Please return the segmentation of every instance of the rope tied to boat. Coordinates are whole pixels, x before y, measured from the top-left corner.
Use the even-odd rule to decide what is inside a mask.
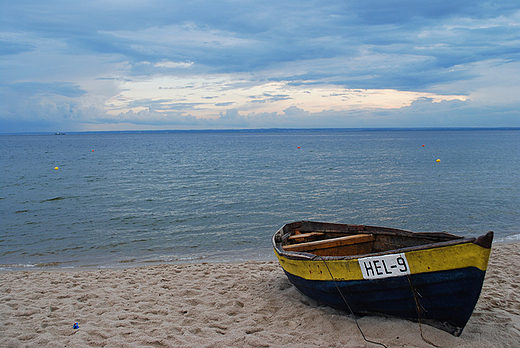
[[[317,256],[324,264],[335,286],[343,301],[352,315],[354,315],[354,320],[356,325],[364,340],[367,342],[382,346],[388,348],[385,344],[379,342],[368,340],[364,334],[358,322],[352,309],[349,304],[344,295],[337,284],[336,280],[331,271],[325,259],[318,255]],[[421,316],[421,307],[419,299],[420,294],[417,291],[413,285],[411,280],[410,275],[407,275],[407,279],[411,289],[416,307],[421,338],[427,343],[437,348],[441,347],[430,341],[424,337],[422,329]]]
[[[346,305],[350,312],[354,317],[355,318],[353,318],[357,327],[363,338],[366,342],[382,346],[383,347],[388,348],[385,344],[367,339],[364,334],[364,333],[361,328],[355,315],[345,297],[341,291],[324,258],[318,255],[317,256],[324,264],[333,282],[341,297],[343,301]]]
[[[419,301],[419,297],[420,295],[417,291],[413,285],[411,280],[410,275],[407,275],[408,282],[410,286],[410,288],[412,292],[416,307],[420,332],[421,338],[427,343],[435,347],[439,348],[441,348],[424,337],[422,329],[421,316],[421,306]]]

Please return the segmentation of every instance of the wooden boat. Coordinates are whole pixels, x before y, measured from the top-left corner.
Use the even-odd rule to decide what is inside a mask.
[[[418,321],[459,336],[471,315],[480,295],[491,249],[493,231],[477,238],[471,237],[467,238],[444,232],[429,232],[417,233],[391,228],[304,221],[284,225],[274,234],[272,241],[276,255],[289,280],[305,295],[319,302],[356,314],[378,314]]]

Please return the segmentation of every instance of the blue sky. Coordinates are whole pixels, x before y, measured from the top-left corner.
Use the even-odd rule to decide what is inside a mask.
[[[314,127],[520,127],[520,4],[516,1],[411,1],[407,0],[325,1],[242,1],[145,1],[64,1],[0,0],[0,133],[13,132],[62,131]]]

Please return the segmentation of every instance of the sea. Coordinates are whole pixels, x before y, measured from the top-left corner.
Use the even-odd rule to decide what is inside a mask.
[[[278,228],[289,222],[307,220],[374,225],[417,231],[443,231],[468,236],[476,236],[492,230],[498,243],[520,240],[520,129],[267,129],[263,130],[128,132],[0,135],[0,270],[36,269],[79,269],[133,267],[163,263],[226,262],[275,260],[270,238]]]

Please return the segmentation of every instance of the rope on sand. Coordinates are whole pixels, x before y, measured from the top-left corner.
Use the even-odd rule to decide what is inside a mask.
[[[374,344],[379,345],[383,347],[388,348],[385,344],[378,342],[372,341],[367,339],[364,334],[351,308],[343,294],[340,289],[326,262],[322,257],[318,255],[317,257],[321,259],[325,265],[332,280],[342,299],[346,305],[350,312],[354,317],[354,320],[358,329],[362,336],[365,341]]]

